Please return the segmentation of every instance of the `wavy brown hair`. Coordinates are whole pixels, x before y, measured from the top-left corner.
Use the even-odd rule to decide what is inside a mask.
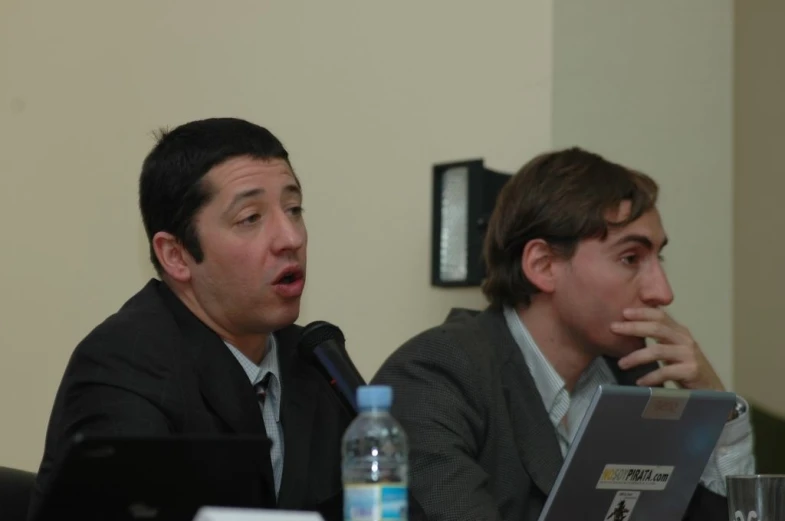
[[[529,305],[533,295],[539,291],[524,275],[521,265],[523,249],[530,240],[544,239],[564,259],[572,256],[579,241],[590,238],[605,238],[610,227],[623,226],[636,220],[657,205],[658,184],[647,175],[607,160],[601,156],[576,147],[542,154],[529,161],[510,179],[500,192],[487,229],[483,251],[487,274],[482,288],[492,307]],[[616,210],[623,201],[631,201],[631,212],[623,221],[608,221],[608,213]]]

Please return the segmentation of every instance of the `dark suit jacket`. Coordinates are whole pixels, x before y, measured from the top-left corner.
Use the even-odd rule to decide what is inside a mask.
[[[116,313],[93,330],[76,348],[67,367],[56,397],[47,433],[45,451],[31,502],[30,519],[34,518],[51,475],[69,440],[78,432],[95,435],[147,435],[231,433],[265,435],[264,424],[253,388],[241,366],[220,338],[192,314],[163,282],[152,280]],[[296,348],[301,332],[301,327],[291,326],[276,332],[282,387],[281,418],[284,436],[284,464],[278,507],[284,509],[317,510],[329,521],[342,519],[341,438],[351,419],[315,367],[297,356]],[[268,452],[260,482],[269,487],[273,486],[272,464]]]
[[[446,322],[415,337],[399,348],[383,365],[372,383],[393,385],[394,391],[393,415],[401,422],[410,442],[410,492],[415,500],[409,520],[452,521],[537,521],[563,462],[556,433],[519,347],[511,335],[501,312],[488,310],[481,313],[453,310]],[[685,519],[692,521],[712,521],[727,518],[727,500],[699,486]],[[645,368],[635,374],[621,372],[611,363],[620,384],[633,384],[636,378],[652,368]]]

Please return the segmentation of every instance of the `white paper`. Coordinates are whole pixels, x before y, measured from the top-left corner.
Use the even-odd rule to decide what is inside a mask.
[[[323,517],[318,513],[310,512],[258,509],[250,509],[215,507],[203,507],[197,513],[193,521],[324,521]]]

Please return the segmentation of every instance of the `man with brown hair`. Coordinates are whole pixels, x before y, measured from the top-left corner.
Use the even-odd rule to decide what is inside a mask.
[[[444,324],[419,334],[399,348],[382,366],[373,382],[393,385],[396,397],[393,410],[410,439],[410,489],[423,511],[413,513],[412,519],[537,521],[597,385],[606,384],[656,386],[670,380],[687,389],[723,389],[722,383],[687,328],[677,323],[663,310],[674,298],[659,256],[667,240],[656,206],[658,186],[651,178],[583,150],[574,148],[540,155],[525,165],[502,189],[489,224],[484,250],[488,273],[483,289],[491,305],[484,311],[453,310]],[[724,430],[684,519],[708,521],[727,517],[724,478],[728,474],[753,472],[752,433],[745,403],[741,400]],[[645,338],[657,341],[647,347]]]

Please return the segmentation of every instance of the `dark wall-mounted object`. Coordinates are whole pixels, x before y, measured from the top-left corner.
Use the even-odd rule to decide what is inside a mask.
[[[482,158],[464,161],[435,164],[433,168],[432,257],[432,285],[442,287],[454,287],[479,286],[486,275],[482,258],[482,246],[488,222],[500,190],[512,175],[485,168]]]

